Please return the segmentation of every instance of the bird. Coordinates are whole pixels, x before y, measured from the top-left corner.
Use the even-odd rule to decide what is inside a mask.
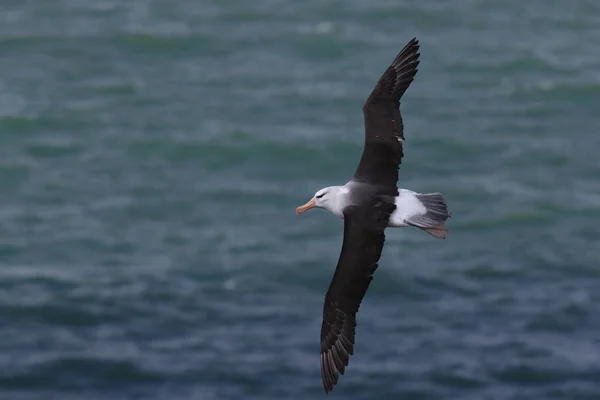
[[[421,193],[397,187],[399,167],[403,159],[404,125],[400,110],[400,99],[414,79],[420,62],[420,44],[416,36],[405,45],[379,79],[363,106],[363,112],[365,131],[363,152],[352,179],[342,186],[331,186],[318,190],[307,203],[296,208],[297,215],[313,208],[322,208],[343,219],[343,241],[337,265],[324,300],[320,340],[320,361],[322,382],[326,395],[331,392],[348,365],[350,357],[354,351],[356,323],[356,315],[379,263],[385,240],[385,228],[390,227],[416,227],[439,239],[445,239],[449,230],[445,225],[446,220],[451,217],[445,198],[442,193]]]

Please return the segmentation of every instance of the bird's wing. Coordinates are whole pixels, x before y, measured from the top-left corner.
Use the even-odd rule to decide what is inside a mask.
[[[385,239],[384,230],[390,215],[395,208],[394,203],[378,202],[361,207],[351,207],[344,210],[344,237],[340,255],[336,269],[325,298],[321,331],[321,373],[324,387],[326,393],[330,392],[338,380],[338,374],[343,374],[353,350],[354,345],[356,321],[355,316],[359,309],[360,304],[369,286],[381,255]]]
[[[419,42],[415,37],[403,48],[381,77],[363,107],[365,130],[365,137],[364,150],[353,180],[365,181],[397,191],[398,168],[403,156],[402,140],[404,140],[402,118],[400,112],[400,99],[415,77],[419,63]]]

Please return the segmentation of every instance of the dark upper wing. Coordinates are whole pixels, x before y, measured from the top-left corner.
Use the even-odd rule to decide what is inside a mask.
[[[397,191],[398,168],[403,156],[403,149],[400,139],[404,140],[402,119],[399,108],[400,104],[400,99],[414,78],[419,64],[419,42],[415,37],[404,47],[381,77],[363,107],[365,126],[365,146],[354,179],[360,181],[367,181]]]
[[[391,213],[395,209],[395,205],[386,203],[380,203],[368,208],[344,210],[344,237],[341,251],[337,266],[325,299],[321,332],[321,374],[326,394],[332,390],[338,379],[338,373],[343,374],[353,351],[356,321],[355,316],[372,279],[373,274],[378,266],[378,262],[381,255],[385,239],[384,230]],[[365,218],[377,223],[364,224]]]

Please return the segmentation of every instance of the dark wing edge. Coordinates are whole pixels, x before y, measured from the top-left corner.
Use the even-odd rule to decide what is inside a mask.
[[[413,38],[399,53],[381,77],[363,106],[363,110],[365,129],[365,141],[363,153],[355,174],[356,180],[369,181],[389,186],[395,186],[397,181],[398,168],[404,155],[401,140],[404,140],[404,128],[400,110],[400,100],[414,79],[418,69],[420,55],[419,51],[420,45],[417,39]]]
[[[412,38],[398,54],[387,69],[380,78],[363,107],[363,111],[370,104],[382,102],[399,102],[401,98],[414,79],[418,69],[420,53],[419,54],[420,44],[416,38]]]
[[[361,302],[366,293],[381,256],[385,240],[384,229],[390,214],[396,207],[392,204],[385,204],[369,211],[380,216],[379,220],[385,223],[378,227],[365,228],[359,215],[344,214],[344,237],[341,252],[335,272],[326,295],[323,310],[323,320],[321,330],[321,375],[326,395],[330,392],[338,381],[339,374],[343,374],[354,349],[356,318]]]

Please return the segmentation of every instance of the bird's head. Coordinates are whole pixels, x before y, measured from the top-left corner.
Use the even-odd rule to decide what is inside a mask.
[[[327,209],[331,211],[333,207],[332,201],[335,196],[335,193],[337,193],[336,187],[326,187],[316,192],[312,199],[305,204],[301,206],[296,208],[296,214],[299,214],[308,210],[315,207],[319,208],[323,208]]]

